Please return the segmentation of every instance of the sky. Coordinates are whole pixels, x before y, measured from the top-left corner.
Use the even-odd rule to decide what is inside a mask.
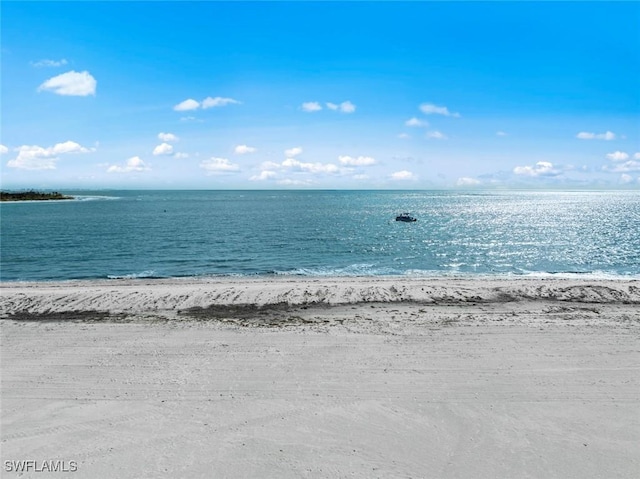
[[[0,166],[2,188],[301,189],[561,188],[565,189],[640,188],[640,2],[171,2],[61,2],[3,1],[0,5],[1,47]]]

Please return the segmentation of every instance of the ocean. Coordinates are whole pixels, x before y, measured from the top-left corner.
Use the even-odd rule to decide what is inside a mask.
[[[332,276],[392,275],[413,276],[544,275],[640,278],[640,192],[543,192],[353,191],[66,191],[77,199],[68,201],[18,202],[1,204],[0,280],[5,281],[37,281],[93,279],[279,275]],[[413,223],[395,222],[396,215],[407,211],[418,219]]]

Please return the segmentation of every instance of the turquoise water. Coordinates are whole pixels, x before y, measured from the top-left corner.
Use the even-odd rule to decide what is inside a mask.
[[[636,192],[510,192],[490,193],[367,191],[110,191],[106,192],[68,192],[79,197],[73,201],[3,203],[1,207],[1,280],[6,281],[25,281],[141,277],[168,277],[229,275],[500,275],[578,274],[583,275],[640,277],[640,194]],[[396,215],[407,210],[419,219],[414,223],[395,222]]]

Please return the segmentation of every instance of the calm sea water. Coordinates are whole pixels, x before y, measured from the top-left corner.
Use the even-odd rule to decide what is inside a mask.
[[[2,203],[1,208],[1,280],[6,281],[25,281],[136,277],[170,277],[228,275],[505,275],[569,274],[640,277],[640,192],[511,192],[487,193],[362,191],[111,191],[107,192],[71,192],[79,198],[75,201]],[[414,223],[395,222],[396,215],[407,210],[419,219]]]

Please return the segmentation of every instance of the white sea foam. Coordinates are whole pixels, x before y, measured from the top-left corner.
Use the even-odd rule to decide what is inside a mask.
[[[132,279],[153,278],[161,278],[161,276],[158,276],[156,272],[152,270],[149,270],[138,273],[132,273],[120,275],[107,275],[107,279]]]

